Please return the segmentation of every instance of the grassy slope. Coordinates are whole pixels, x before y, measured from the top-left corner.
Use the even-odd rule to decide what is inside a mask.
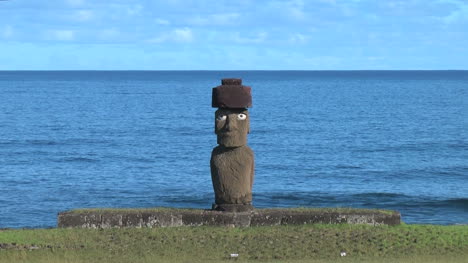
[[[239,261],[317,262],[398,262],[463,262],[468,256],[468,226],[403,225],[391,227],[387,226],[374,227],[361,225],[306,225],[302,226],[288,226],[237,228],[207,227],[189,227],[146,229],[111,229],[103,230],[81,229],[0,230],[0,262],[171,262],[215,262],[228,260],[230,253],[239,253]],[[340,251],[347,251],[347,257],[340,257]]]

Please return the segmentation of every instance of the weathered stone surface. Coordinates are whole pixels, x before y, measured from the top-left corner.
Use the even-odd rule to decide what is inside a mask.
[[[214,149],[212,153],[211,164],[211,171],[212,181],[215,193],[215,202],[217,205],[230,204],[239,204],[250,205],[252,201],[252,188],[254,176],[254,159],[252,150],[247,145],[239,147],[230,148],[219,146]]]
[[[105,209],[101,210],[86,210],[62,212],[58,216],[58,227],[95,228],[150,227],[148,228],[163,227],[194,226],[233,226],[237,227],[260,226],[289,225],[316,224],[316,223],[329,224],[356,224],[379,225],[396,225],[400,224],[400,214],[395,211],[389,211],[354,209],[347,209],[342,211],[339,209],[332,210],[308,209],[297,210],[293,209],[258,209],[247,212],[223,212],[211,210],[187,209],[111,209]]]
[[[211,174],[213,186],[215,194],[215,205],[212,209],[225,212],[241,212],[253,210],[252,204],[252,190],[254,175],[254,155],[252,150],[247,145],[247,135],[250,130],[250,119],[247,109],[239,109],[221,108],[216,111],[215,116],[215,132],[217,136],[217,141],[219,145],[213,149],[210,162]],[[223,84],[241,83],[240,79],[224,79]]]
[[[284,216],[282,212],[280,211],[271,211],[267,212],[259,210],[256,211],[258,212],[252,213],[251,222],[250,226],[269,226],[280,225],[282,221],[283,216]]]
[[[104,213],[102,214],[101,215],[101,225],[105,228],[119,227],[123,227],[122,220],[122,214],[110,213]]]
[[[222,79],[222,85],[217,87],[213,88],[212,93],[212,107],[221,108],[233,108],[231,109],[240,108],[247,108],[252,107],[251,87],[241,85],[242,83],[241,79]]]
[[[395,217],[389,217],[382,214],[374,214],[373,217],[372,221],[375,222],[379,222],[379,224],[386,225],[395,225]],[[400,217],[400,215],[398,212],[398,217]]]
[[[237,147],[242,146],[247,144],[247,135],[250,131],[250,119],[248,110],[244,109],[220,109],[215,112],[215,133],[217,136],[217,143],[222,146],[229,147]]]
[[[205,216],[205,211],[207,210],[194,210],[189,213],[184,213],[182,217],[182,221],[183,225],[190,226],[198,226],[209,225],[208,222],[212,218],[208,216]]]
[[[87,212],[79,213],[70,213],[64,212],[66,213],[59,213],[58,218],[58,227],[65,227],[60,225],[64,223],[67,225],[70,225],[74,227],[85,228],[95,228],[102,227],[102,221],[101,219],[102,213]]]
[[[141,228],[143,222],[141,213],[133,213],[126,214],[128,213],[123,213],[122,216],[122,227],[134,227]]]
[[[182,217],[183,213],[175,213],[168,211],[161,211],[163,212],[156,213],[146,212],[142,213],[142,226],[151,227],[149,228],[159,227],[163,227],[182,226],[183,222]]]
[[[250,213],[232,213],[228,212],[210,211],[205,211],[204,215],[203,213],[204,222],[206,222],[206,225],[213,226],[218,226],[239,227],[245,227],[249,226],[250,222]]]
[[[312,224],[320,222],[331,223],[328,219],[328,215],[326,213],[322,215],[311,215],[307,213],[299,212],[292,212],[294,213],[287,214],[283,214],[281,222],[282,225],[297,225],[308,224]],[[343,223],[343,222],[340,217],[336,219],[338,220],[334,223]]]
[[[213,204],[212,209],[213,210],[215,210],[225,212],[249,212],[254,210],[254,208],[252,205],[248,204]]]
[[[222,79],[221,83],[223,84],[221,85],[242,85],[242,79],[236,78],[224,78],[226,79]]]

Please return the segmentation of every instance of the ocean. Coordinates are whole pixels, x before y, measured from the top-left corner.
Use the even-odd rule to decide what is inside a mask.
[[[255,153],[254,206],[258,208],[275,207],[347,207],[392,209],[400,211],[404,222],[411,224],[468,224],[468,71],[0,71],[0,228],[55,227],[57,212],[78,208],[101,207],[169,207],[210,208],[214,200],[209,164],[211,151],[216,145],[214,130],[214,110],[211,106],[211,88],[220,85],[221,78],[243,78],[243,84],[252,87],[253,106],[250,110],[251,126],[248,143]]]

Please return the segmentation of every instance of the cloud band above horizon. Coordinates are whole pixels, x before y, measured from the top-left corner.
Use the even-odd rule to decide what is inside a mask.
[[[180,0],[154,1],[51,0],[34,2],[22,1],[0,1],[0,70],[57,70],[76,69],[111,70],[115,69],[170,70],[231,70],[258,69],[273,70],[394,69],[468,69],[468,30],[468,0],[449,0],[373,1],[369,0],[265,1],[244,0],[236,1],[184,1]]]

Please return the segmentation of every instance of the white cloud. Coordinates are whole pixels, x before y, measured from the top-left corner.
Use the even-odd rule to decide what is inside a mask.
[[[444,0],[438,2],[445,3],[449,3],[454,5],[458,8],[457,9],[453,11],[448,15],[442,18],[442,21],[447,24],[450,24],[455,23],[459,21],[468,20],[468,2],[466,2],[455,0]]]
[[[65,41],[69,41],[74,40],[75,36],[75,34],[73,30],[52,30],[47,33],[47,38],[53,40]]]
[[[148,42],[153,43],[162,43],[168,41],[169,38],[168,38],[166,34],[165,34],[149,39]]]
[[[336,1],[337,0],[322,0],[320,1],[328,4],[335,5],[337,4]]]
[[[287,8],[286,9],[290,16],[295,19],[300,20],[302,20],[307,17],[304,11],[304,1],[302,0],[292,0],[287,4]]]
[[[186,28],[181,28],[175,29],[169,32],[161,34],[160,36],[150,39],[149,42],[154,43],[175,42],[183,43],[187,43],[192,42],[194,37],[193,34],[192,30],[190,28],[184,27]]]
[[[264,9],[269,11],[269,13],[275,13],[279,15],[279,16],[283,16],[288,18],[291,20],[299,21],[303,21],[307,19],[307,15],[305,11],[305,2],[302,0],[297,0],[281,1],[280,0],[276,1],[268,2],[268,6]]]
[[[192,31],[188,28],[183,28],[181,29],[175,29],[173,32],[173,37],[175,41],[180,42],[191,42],[193,39],[193,35]]]
[[[170,25],[170,22],[167,20],[159,18],[157,18],[156,20],[155,18],[155,23],[159,25]]]
[[[139,4],[133,6],[131,6],[127,8],[127,14],[131,15],[131,16],[140,14],[143,9],[143,6]]]
[[[90,10],[80,10],[75,13],[75,19],[79,21],[86,21],[91,20],[94,16],[94,12]]]
[[[238,23],[239,22],[240,14],[238,13],[221,13],[217,14],[214,14],[201,16],[199,15],[189,18],[187,22],[192,25],[197,26],[216,25],[214,26],[229,25],[233,25]]]
[[[13,34],[14,33],[13,29],[10,25],[6,25],[3,29],[1,33],[1,36],[4,38],[10,38]]]
[[[308,42],[308,36],[307,36],[303,34],[298,33],[291,35],[289,39],[289,42],[295,44],[304,44]]]
[[[265,32],[261,32],[251,37],[245,36],[245,37],[240,35],[239,33],[234,34],[233,39],[234,42],[242,44],[255,43],[261,43],[266,41],[268,34]]]
[[[83,0],[66,0],[66,1],[69,5],[74,7],[83,5],[85,1]]]
[[[386,59],[384,58],[386,57],[378,56],[371,56],[366,58],[368,59],[366,60],[373,61],[378,61]]]
[[[379,17],[380,16],[374,13],[367,13],[369,14],[365,14],[364,17],[365,18],[370,21],[376,22],[382,19]]]
[[[113,39],[117,37],[121,34],[120,31],[114,28],[109,28],[111,29],[106,29],[101,31],[98,36],[99,39],[104,40],[108,40]]]

